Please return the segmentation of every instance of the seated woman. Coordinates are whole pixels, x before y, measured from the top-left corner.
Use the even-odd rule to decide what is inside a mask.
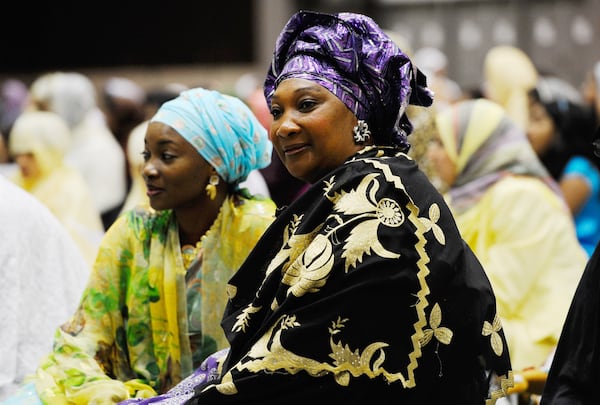
[[[463,237],[481,261],[496,294],[498,309],[509,345],[513,370],[542,366],[556,346],[570,302],[587,259],[586,253],[578,242],[572,218],[556,184],[548,174],[533,150],[524,131],[520,129],[499,104],[485,99],[461,101],[435,116],[439,138],[430,145],[429,154],[439,176],[449,187],[447,199]]]
[[[333,15],[302,11],[294,15],[280,34],[264,87],[273,118],[269,137],[289,173],[312,186],[279,214],[228,285],[229,302],[222,322],[231,349],[212,358],[188,381],[162,397],[139,402],[203,404],[305,404],[309,401],[356,404],[374,400],[379,404],[494,403],[512,384],[509,352],[497,314],[494,294],[480,263],[462,239],[444,199],[406,153],[411,125],[404,112],[407,104],[431,105],[432,99],[422,74],[373,20],[360,14],[344,13]]]
[[[566,202],[574,218],[578,239],[590,257],[600,239],[600,177],[600,166],[592,151],[592,138],[596,121],[592,108],[584,103],[577,89],[561,79],[552,76],[539,78],[537,86],[529,92],[529,124],[527,128],[527,135],[536,153],[551,175],[559,184]]]
[[[227,299],[226,282],[243,261],[260,236],[273,220],[276,206],[271,200],[254,197],[238,187],[250,171],[263,167],[270,162],[272,147],[264,129],[241,100],[213,91],[197,88],[184,92],[175,99],[163,104],[148,126],[145,138],[143,174],[151,208],[138,207],[121,215],[109,229],[104,237],[90,278],[77,311],[71,319],[56,331],[53,351],[42,361],[32,379],[10,403],[40,397],[44,403],[95,404],[115,403],[133,397],[150,397],[165,392],[190,374],[211,353],[228,345],[220,323]]]
[[[100,213],[95,204],[89,187],[80,172],[67,163],[66,156],[71,144],[71,131],[64,120],[57,114],[46,111],[26,111],[19,116],[12,127],[9,142],[9,151],[20,170],[10,177],[18,185],[30,193],[45,205],[59,220],[67,230],[79,248],[90,269],[93,265],[104,231]]]

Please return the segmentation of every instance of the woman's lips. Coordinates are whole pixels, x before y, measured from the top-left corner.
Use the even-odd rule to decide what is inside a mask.
[[[292,145],[284,148],[284,154],[287,156],[291,156],[300,153],[305,150],[308,146],[307,144],[299,144],[295,145]]]
[[[146,193],[148,197],[152,197],[155,196],[163,191],[163,189],[148,185],[147,186],[147,193]]]

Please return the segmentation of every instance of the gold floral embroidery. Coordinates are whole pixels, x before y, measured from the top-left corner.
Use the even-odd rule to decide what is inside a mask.
[[[301,256],[296,260],[292,264],[285,273],[282,279],[282,283],[290,286],[288,292],[298,297],[302,296],[307,292],[316,292],[324,285],[333,267],[334,260],[333,249],[331,243],[325,235],[318,234],[312,241]]]
[[[508,375],[496,376],[495,378],[500,381],[500,388],[491,392],[490,393],[490,398],[486,401],[485,405],[492,405],[496,404],[497,400],[501,398],[509,396],[509,389],[514,387],[514,375],[512,371],[508,371]]]
[[[423,217],[419,218],[427,228],[427,230],[432,230],[433,233],[438,242],[442,245],[445,245],[445,236],[441,228],[437,223],[440,217],[440,210],[438,205],[435,203],[430,206],[429,211],[429,218]]]
[[[330,344],[332,351],[329,356],[333,359],[333,363],[320,362],[306,357],[300,356],[284,348],[281,344],[281,335],[287,329],[301,326],[294,316],[285,315],[253,345],[248,354],[247,360],[237,363],[233,368],[240,371],[247,370],[251,372],[284,370],[292,374],[302,370],[314,376],[319,376],[329,373],[333,374],[338,384],[347,386],[353,376],[365,375],[371,378],[382,376],[389,382],[401,381],[404,387],[415,386],[407,380],[401,372],[391,373],[382,366],[386,358],[384,348],[389,345],[384,342],[374,342],[368,345],[361,353],[358,349],[352,350],[348,344],[333,340],[333,336],[339,333],[348,319],[338,318],[329,329],[330,337]],[[237,391],[231,379],[231,370],[221,380],[226,384],[220,384],[215,388],[224,393],[233,393]]]
[[[490,336],[491,345],[494,352],[497,356],[501,356],[503,349],[503,342],[499,332],[502,328],[501,322],[497,314],[496,314],[491,325],[488,321],[485,321],[483,326],[482,333],[483,336]]]
[[[352,219],[340,225],[344,225],[351,221],[369,218],[353,227],[344,244],[342,258],[346,259],[345,268],[346,273],[350,267],[354,267],[363,260],[363,256],[372,252],[382,257],[394,259],[401,256],[397,253],[386,250],[377,238],[377,228],[381,225],[397,227],[404,223],[404,216],[397,202],[390,199],[377,201],[375,195],[380,186],[376,179],[379,175],[375,172],[365,176],[356,189],[341,193],[335,200],[334,211],[347,215],[353,215]],[[331,232],[336,232],[334,228]]]
[[[439,326],[441,325],[442,315],[440,307],[437,302],[433,307],[430,314],[429,319],[429,324],[431,328],[423,329],[424,334],[419,341],[422,348],[429,343],[434,336],[440,342],[446,345],[450,344],[453,336],[453,332],[448,328]]]
[[[237,332],[244,331],[248,325],[250,316],[255,313],[259,311],[262,307],[256,307],[249,305],[243,310],[242,310],[241,314],[236,317],[237,320],[232,327],[232,331]]]
[[[321,229],[321,226],[315,228],[312,232],[305,234],[296,234],[296,230],[302,220],[302,216],[298,216],[294,215],[291,223],[285,227],[284,231],[282,248],[273,259],[269,265],[266,272],[267,276],[274,270],[283,264],[283,271],[285,272],[290,263],[294,262],[297,258],[313,240],[315,234]]]
[[[235,365],[233,369],[253,372],[282,370],[294,374],[301,370],[316,376],[332,373],[339,384],[349,384],[352,377],[363,375],[373,378],[381,376],[389,383],[400,381],[404,387],[409,388],[416,386],[414,375],[421,353],[419,339],[428,323],[424,309],[429,305],[427,298],[429,291],[426,278],[429,273],[429,258],[425,250],[427,242],[424,234],[433,228],[424,224],[419,218],[419,210],[406,193],[408,200],[406,207],[400,207],[397,201],[390,199],[376,200],[376,193],[380,188],[381,174],[390,185],[406,192],[399,176],[395,175],[385,163],[365,159],[365,163],[372,164],[378,171],[365,176],[355,190],[332,193],[336,180],[333,176],[324,185],[325,194],[334,205],[335,212],[325,221],[327,228],[322,230],[322,224],[306,234],[297,234],[303,216],[294,216],[284,231],[282,247],[268,267],[267,275],[277,270],[282,272],[283,283],[290,286],[288,292],[296,296],[318,291],[324,284],[333,268],[333,248],[340,243],[337,232],[341,227],[360,220],[343,242],[342,258],[346,259],[345,271],[361,262],[365,255],[374,254],[391,258],[399,258],[400,254],[386,250],[377,238],[378,226],[399,226],[408,219],[414,227],[416,240],[414,248],[419,257],[417,261],[418,277],[420,289],[414,293],[418,300],[414,306],[417,318],[413,324],[414,332],[411,336],[412,350],[407,353],[408,363],[405,370],[393,372],[384,369],[387,342],[371,342],[363,350],[353,349],[346,343],[332,339],[341,331],[347,319],[339,319],[329,328],[332,363],[304,357],[290,351],[281,345],[281,335],[285,330],[299,325],[294,315],[284,315],[252,347],[245,358]],[[251,314],[254,309],[249,307],[238,319],[234,327],[237,331],[243,331],[252,320]],[[237,390],[228,372],[217,389],[231,394]],[[277,302],[273,302],[270,307],[277,308]]]
[[[335,343],[332,338],[329,340],[333,352],[329,355],[333,360],[334,367],[342,367],[342,371],[335,372],[335,379],[337,383],[343,386],[348,386],[350,382],[350,378],[357,372],[361,371],[370,376],[376,376],[378,370],[383,370],[382,365],[385,360],[385,353],[382,349],[388,346],[388,344],[381,342],[372,343],[366,347],[362,354],[356,348],[353,352],[348,345],[344,345],[341,341]],[[332,326],[329,330],[331,337],[334,335],[338,333],[348,319],[344,319],[338,318],[337,322],[333,322]],[[379,358],[372,362],[372,358],[379,351]]]

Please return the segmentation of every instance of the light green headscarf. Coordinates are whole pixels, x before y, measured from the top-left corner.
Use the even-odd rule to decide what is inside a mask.
[[[223,94],[217,91],[200,88],[193,88],[182,92],[178,97],[163,104],[151,121],[160,122],[170,126],[174,129],[196,148],[203,158],[207,160],[227,183],[237,185],[245,180],[251,171],[265,167],[271,162],[272,145],[268,138],[267,132],[244,102],[235,97]]]

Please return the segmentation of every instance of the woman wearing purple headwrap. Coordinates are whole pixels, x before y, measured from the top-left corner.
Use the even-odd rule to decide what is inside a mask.
[[[187,404],[305,404],[309,401],[356,404],[374,400],[379,404],[493,403],[506,394],[513,381],[508,350],[496,311],[495,297],[480,263],[462,240],[446,203],[406,153],[411,125],[404,112],[408,104],[431,105],[432,98],[423,75],[370,17],[346,12],[334,15],[302,11],[293,16],[280,34],[265,84],[265,94],[274,118],[269,136],[284,165],[295,176],[313,185],[278,216],[228,285],[229,302],[222,323],[231,347],[225,357],[216,362],[221,378],[204,378]],[[177,403],[172,397],[162,403]]]
[[[162,105],[148,126],[145,137],[143,174],[151,209],[139,207],[122,214],[107,232],[103,240],[90,278],[76,314],[56,331],[53,350],[40,364],[32,380],[9,404],[30,403],[39,397],[44,404],[110,404],[134,397],[153,397],[166,391],[191,374],[209,354],[228,346],[220,321],[227,301],[226,282],[239,267],[258,239],[274,218],[275,204],[270,200],[253,196],[239,186],[251,172],[270,164],[272,147],[264,128],[241,100],[214,91],[197,88],[182,92],[180,96]]]
[[[446,203],[406,152],[411,125],[404,113],[407,104],[428,105],[433,102],[423,77],[410,61],[371,19],[362,15],[346,13],[332,15],[301,11],[292,17],[279,37],[264,89],[273,117],[269,138],[289,173],[313,185],[277,216],[228,285],[229,301],[222,323],[231,348],[213,357],[197,371],[195,393],[185,404],[303,404],[312,403],[362,404],[374,401],[379,404],[491,404],[506,394],[513,381],[508,350],[496,312],[495,297],[480,263],[462,240]],[[191,396],[191,383],[149,403],[176,404]]]

